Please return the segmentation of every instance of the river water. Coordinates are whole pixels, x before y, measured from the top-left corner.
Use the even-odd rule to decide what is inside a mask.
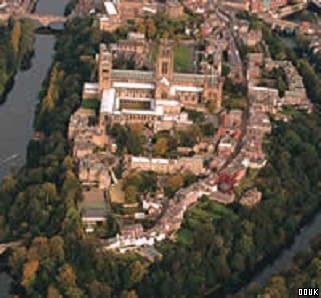
[[[16,166],[20,166],[24,164],[27,144],[33,133],[33,122],[36,105],[38,101],[38,94],[41,89],[43,79],[45,78],[52,59],[53,51],[54,37],[49,35],[37,35],[35,43],[35,56],[33,60],[31,69],[23,72],[19,71],[16,76],[14,86],[12,90],[8,95],[4,104],[0,106],[0,138],[1,142],[0,149],[0,176],[7,174],[11,167]]]
[[[38,101],[38,94],[41,89],[42,83],[52,62],[54,40],[54,36],[48,35],[36,35],[35,46],[35,56],[32,62],[32,67],[26,71],[18,71],[15,77],[14,87],[8,95],[4,104],[0,106],[0,180],[5,175],[9,173],[12,169],[23,165],[25,161],[26,151],[27,144],[33,134],[33,122],[36,105]],[[69,0],[39,0],[35,13],[44,14],[63,15],[64,9]],[[55,28],[60,26],[55,24]]]
[[[39,1],[36,8],[36,13],[43,14],[62,15],[63,15],[65,7],[69,1],[67,0],[39,0]]]
[[[44,80],[51,64],[54,51],[54,36],[50,35],[36,35],[35,46],[35,55],[32,61],[32,67],[26,71],[20,71],[16,74],[13,88],[6,98],[6,102],[0,106],[0,181],[3,176],[8,174],[13,167],[18,167],[23,165],[25,161],[27,144],[33,134],[33,124],[35,111],[38,100],[38,94],[41,89],[43,80]],[[39,0],[35,13],[44,14],[63,15],[64,9],[69,0]],[[11,278],[5,273],[0,271],[0,298],[12,297],[8,293],[10,286]],[[56,29],[60,25],[54,25]]]

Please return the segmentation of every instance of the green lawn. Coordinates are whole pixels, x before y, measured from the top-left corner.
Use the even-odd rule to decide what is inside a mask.
[[[183,230],[179,231],[179,232],[177,236],[177,240],[183,244],[186,245],[191,244],[193,241],[193,237],[192,232],[191,232],[188,230]]]
[[[254,170],[249,170],[246,176],[234,190],[235,193],[237,198],[241,198],[242,194],[248,189],[253,187],[254,186],[256,177],[258,173],[258,170],[256,170],[252,169]]]
[[[192,72],[193,70],[193,47],[191,46],[182,45],[178,45],[174,47],[174,70],[178,72]]]
[[[149,110],[150,108],[150,102],[140,102],[120,101],[120,109],[139,110]]]
[[[87,109],[97,110],[98,109],[100,105],[100,101],[96,99],[84,99],[82,103],[82,108]]]
[[[98,201],[94,201],[92,202],[84,202],[80,203],[81,210],[82,209],[106,209],[106,203],[104,202]]]
[[[189,229],[183,229],[182,232],[196,229],[201,225],[214,221],[226,216],[234,216],[233,212],[225,206],[215,202],[211,201],[206,201],[204,202],[200,202],[191,207],[187,212],[187,217],[186,221],[188,225]],[[184,235],[180,237],[186,238],[186,235],[182,234]],[[185,238],[181,241],[187,241]]]

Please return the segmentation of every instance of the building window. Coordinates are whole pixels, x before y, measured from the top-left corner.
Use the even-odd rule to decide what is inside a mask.
[[[166,75],[168,71],[168,63],[167,62],[163,62],[162,65],[162,75]]]

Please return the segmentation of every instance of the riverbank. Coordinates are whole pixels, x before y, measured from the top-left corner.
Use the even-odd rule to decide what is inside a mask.
[[[0,107],[0,138],[1,142],[0,151],[0,182],[4,176],[12,172],[13,168],[17,169],[24,166],[26,159],[26,149],[29,142],[33,135],[33,131],[34,118],[36,111],[36,107],[39,101],[39,93],[42,89],[42,83],[48,74],[54,53],[54,48],[55,38],[52,33],[57,33],[51,31],[50,34],[43,35],[43,32],[38,33],[33,31],[34,37],[34,56],[29,56],[32,61],[29,68],[22,71],[18,68],[6,86],[4,99],[6,99]],[[39,0],[39,2],[42,13],[46,13],[62,14],[64,10],[64,6],[68,0],[59,1],[43,0]],[[1,297],[11,297],[11,295],[6,296],[6,289],[10,288],[11,279],[5,274],[0,272],[0,279]],[[0,189],[0,195],[1,199],[0,206],[0,215],[1,219],[0,226],[0,236],[1,240],[5,236],[3,228],[3,211],[7,203],[3,198]],[[9,272],[9,268],[0,266],[1,272]],[[0,48],[3,44],[0,41]],[[0,50],[0,55],[4,52]]]
[[[35,29],[33,21],[28,31],[30,41],[33,35],[34,41],[29,43],[33,47],[27,47],[35,54],[28,56],[30,62],[27,68],[22,71],[18,66],[15,73],[7,83],[2,101],[2,106],[0,102],[0,137],[1,141],[0,158],[0,179],[11,172],[12,168],[17,169],[25,164],[26,156],[26,148],[29,141],[33,134],[33,126],[35,109],[38,102],[38,95],[42,88],[42,81],[46,78],[52,59],[55,35],[61,33],[61,30],[39,30]],[[58,2],[54,2],[49,0],[39,0],[36,9],[36,13],[50,13],[62,15],[68,0],[63,0]],[[5,52],[1,50],[1,46],[7,45],[0,42],[0,56]],[[26,46],[26,38],[22,43]],[[0,67],[1,70],[5,69]]]
[[[12,20],[8,25],[0,24],[0,97],[0,105],[4,103],[7,97],[14,85],[14,79],[18,72],[30,69],[32,59],[34,55],[34,46],[35,38],[34,29],[35,29],[33,21],[25,19],[21,20]]]
[[[13,89],[14,83],[14,78],[16,74],[16,71],[15,73],[11,75],[9,79],[7,81],[4,87],[2,94],[0,94],[0,105],[1,105],[5,102],[8,95],[11,91]]]
[[[295,255],[301,252],[306,252],[309,248],[310,242],[321,233],[319,229],[321,225],[321,213],[320,215],[321,205],[316,209],[315,213],[305,219],[297,229],[295,234],[293,234],[288,244],[283,246],[279,251],[274,254],[268,256],[265,260],[258,264],[256,268],[253,272],[249,272],[242,277],[242,283],[238,285],[237,291],[230,293],[226,293],[221,289],[220,293],[224,293],[224,296],[231,297],[237,297],[248,290],[248,288],[255,287],[264,286],[270,277],[278,273],[291,264]],[[214,295],[217,295],[215,291]]]
[[[252,296],[268,296],[272,295],[282,297],[297,297],[299,292],[299,288],[308,288],[317,289],[316,293],[314,290],[304,292],[304,297],[315,297],[319,295],[320,287],[320,280],[321,276],[320,271],[320,265],[321,257],[320,259],[321,247],[321,236],[313,238],[305,251],[295,255],[293,261],[290,266],[280,272],[269,279],[268,283],[262,288],[257,289],[253,287],[247,291],[247,297]]]

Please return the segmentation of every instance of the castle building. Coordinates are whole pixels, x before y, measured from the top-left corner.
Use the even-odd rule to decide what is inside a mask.
[[[192,74],[178,73],[174,72],[174,61],[173,42],[166,40],[162,40],[160,44],[155,71],[145,71],[113,69],[112,55],[105,44],[100,45],[99,62],[99,79],[97,91],[100,93],[96,95],[101,98],[100,123],[101,127],[105,127],[106,124],[119,123],[123,124],[130,123],[136,123],[147,124],[156,129],[167,129],[172,126],[191,125],[185,113],[181,113],[181,108],[184,107],[191,109],[196,109],[200,106],[204,106],[210,103],[214,104],[216,108],[221,108],[222,86],[222,82],[219,75],[210,65],[207,72],[203,74]]]
[[[150,158],[146,157],[141,157],[131,156],[130,167],[132,169],[138,169],[142,171],[153,171],[158,173],[162,173],[171,174],[181,171],[182,172],[187,171],[191,171],[193,174],[198,175],[204,172],[203,158],[199,156],[179,158],[179,159]]]

